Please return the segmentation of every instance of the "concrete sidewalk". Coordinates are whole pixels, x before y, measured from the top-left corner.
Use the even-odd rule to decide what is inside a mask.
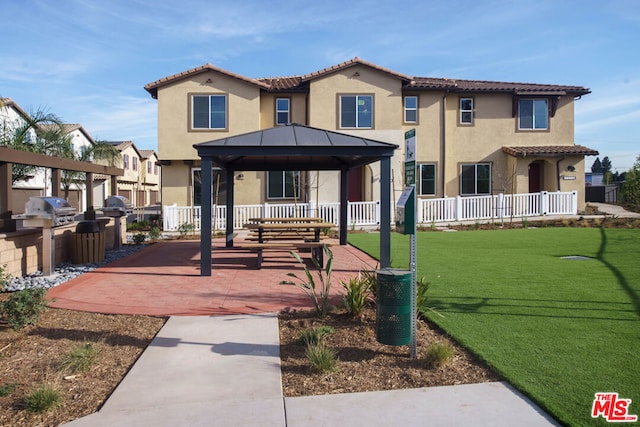
[[[413,426],[433,425],[438,426],[464,425],[485,426],[548,426],[557,424],[531,402],[505,383],[494,383],[376,392],[289,398],[283,398],[280,371],[278,324],[276,314],[171,317],[122,382],[98,412],[66,424],[70,427],[133,426],[211,426],[310,427],[348,425],[373,427],[394,425]]]

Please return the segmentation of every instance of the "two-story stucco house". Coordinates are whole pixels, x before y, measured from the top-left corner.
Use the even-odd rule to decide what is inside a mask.
[[[121,156],[119,167],[123,168],[125,172],[123,177],[118,177],[117,183],[118,189],[118,194],[127,198],[135,206],[140,207],[158,204],[159,199],[160,171],[158,164],[158,158],[153,150],[139,150],[132,141],[106,141],[106,143],[114,145],[120,152]],[[105,195],[112,194],[110,188],[106,188],[104,193]],[[105,176],[100,178],[105,179],[105,186],[110,185]]]
[[[346,62],[301,76],[265,78],[249,78],[208,64],[151,82],[144,87],[158,102],[158,156],[163,166],[162,199],[164,205],[198,206],[200,166],[194,144],[293,123],[354,135],[403,147],[405,131],[416,129],[418,197],[426,198],[548,191],[577,191],[579,206],[584,206],[584,156],[598,154],[595,150],[574,144],[574,102],[590,92],[587,88],[576,86],[461,80],[410,76],[355,58]],[[294,163],[289,171],[237,172],[235,176],[235,204],[251,204],[297,200],[302,201],[337,202],[338,172],[298,172]],[[349,172],[349,201],[377,200],[378,164],[372,164]],[[403,154],[400,148],[392,161],[393,200],[397,198],[404,185]],[[224,193],[224,174],[214,172],[215,188]]]

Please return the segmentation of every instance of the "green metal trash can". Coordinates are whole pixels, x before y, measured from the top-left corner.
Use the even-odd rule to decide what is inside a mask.
[[[383,344],[398,346],[409,344],[411,339],[411,272],[406,270],[394,269],[382,269],[377,271],[377,290],[376,333],[377,341]]]

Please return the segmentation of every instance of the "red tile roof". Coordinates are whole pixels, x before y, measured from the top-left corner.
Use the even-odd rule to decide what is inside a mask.
[[[530,156],[543,157],[555,157],[565,155],[576,155],[595,156],[600,155],[598,151],[580,145],[560,146],[503,146],[502,151],[514,157],[526,157]]]
[[[155,98],[157,94],[157,89],[166,84],[208,71],[215,71],[257,86],[261,89],[273,92],[308,92],[308,82],[317,78],[358,65],[364,66],[390,75],[403,81],[403,89],[416,91],[427,90],[458,92],[503,92],[518,95],[560,96],[565,95],[581,96],[590,93],[590,89],[580,86],[554,85],[546,84],[468,80],[426,77],[414,77],[399,73],[356,57],[342,63],[300,76],[272,77],[255,79],[242,76],[209,64],[194,68],[147,84],[144,88]]]

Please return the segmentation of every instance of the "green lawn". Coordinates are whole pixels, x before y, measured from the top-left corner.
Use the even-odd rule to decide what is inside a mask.
[[[432,314],[431,319],[501,373],[509,382],[529,396],[560,422],[569,425],[607,425],[602,418],[596,420],[589,417],[595,392],[618,392],[621,398],[633,399],[629,413],[640,415],[640,229],[563,228],[530,229],[447,232],[423,232],[417,234],[418,277],[425,275],[431,283],[430,303],[444,318]],[[392,233],[392,267],[408,269],[409,237]],[[377,258],[379,254],[379,234],[351,234],[348,241]],[[591,260],[563,260],[560,256],[584,255]]]

